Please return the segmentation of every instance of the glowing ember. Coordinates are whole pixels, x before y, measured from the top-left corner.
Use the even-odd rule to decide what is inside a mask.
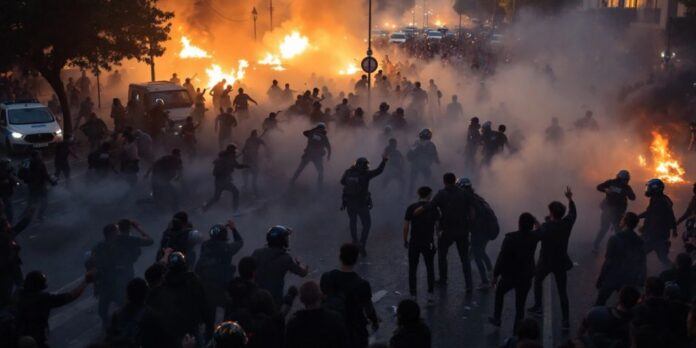
[[[288,59],[298,55],[304,52],[309,46],[309,41],[307,37],[303,36],[297,31],[294,31],[290,34],[285,36],[283,42],[279,46],[280,55],[284,59]]]
[[[181,37],[182,48],[179,54],[179,57],[184,59],[189,58],[210,58],[210,55],[204,50],[199,47],[192,45],[190,39],[185,36]]]
[[[669,148],[669,139],[654,130],[652,133],[653,140],[650,146],[651,160],[654,173],[655,176],[667,183],[681,183],[685,182],[684,175],[686,174],[684,169],[677,159],[674,158]],[[643,167],[649,168],[647,159],[643,156],[638,156],[639,164]]]
[[[350,63],[346,68],[339,70],[339,75],[353,75],[359,72],[360,72],[360,68],[357,67],[354,63]]]
[[[246,69],[250,64],[245,60],[239,60],[237,69],[231,69],[229,73],[224,71],[218,64],[213,64],[208,68],[206,69],[206,73],[208,76],[208,80],[207,87],[211,88],[217,83],[225,79],[228,85],[233,85],[235,82],[244,78]]]

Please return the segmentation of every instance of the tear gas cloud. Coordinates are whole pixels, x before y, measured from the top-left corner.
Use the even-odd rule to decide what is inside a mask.
[[[472,177],[476,188],[496,209],[504,230],[515,230],[518,215],[525,209],[543,219],[549,200],[561,200],[566,184],[574,188],[581,215],[574,240],[594,237],[599,213],[598,205],[602,197],[594,188],[596,184],[615,175],[619,169],[629,169],[633,175],[633,187],[638,192],[653,173],[639,166],[637,156],[647,152],[645,123],[632,123],[617,95],[622,87],[647,79],[646,68],[656,63],[649,59],[661,44],[660,39],[634,35],[595,18],[570,11],[554,17],[544,16],[531,12],[521,12],[517,21],[504,31],[503,50],[509,57],[509,62],[498,64],[495,74],[484,80],[467,70],[444,65],[436,59],[426,63],[403,56],[396,52],[375,52],[379,60],[387,53],[394,60],[413,62],[417,68],[412,80],[420,80],[425,88],[429,79],[434,79],[444,95],[442,109],[453,94],[457,94],[464,107],[465,119],[454,121],[437,120],[432,127],[441,162],[434,170],[431,186],[439,188],[441,174],[447,171]],[[234,139],[239,145],[267,113],[282,108],[265,102],[265,92],[273,78],[289,83],[298,92],[326,85],[336,97],[340,91],[352,92],[352,81],[360,76],[342,76],[336,73],[350,63],[358,63],[365,51],[367,21],[364,1],[275,1],[274,30],[269,31],[268,8],[259,8],[258,39],[254,41],[250,7],[244,4],[211,1],[208,8],[195,8],[194,1],[161,1],[162,6],[176,13],[167,53],[156,61],[158,78],[163,80],[176,71],[181,78],[195,76],[194,85],[205,85],[204,69],[214,62],[226,69],[236,66],[239,59],[249,60],[250,65],[241,83],[262,105],[253,111],[257,120],[234,130]],[[378,128],[359,134],[332,129],[329,135],[335,152],[324,173],[329,193],[313,198],[300,216],[273,208],[262,221],[255,221],[252,229],[259,230],[276,223],[299,224],[317,214],[334,215],[341,226],[344,218],[337,210],[341,200],[337,182],[341,174],[357,157],[367,156],[375,167],[387,141]],[[499,156],[478,174],[464,167],[463,150],[469,118],[474,116],[493,122],[494,130],[500,124],[507,124],[509,138],[523,145],[517,154]],[[305,141],[300,132],[312,126],[305,120],[287,119],[281,114],[283,132],[270,139],[273,167],[262,170],[262,185],[281,192],[298,163]],[[283,72],[257,63],[267,53],[278,54],[278,43],[294,30],[309,38],[308,52],[283,62]],[[372,186],[376,207],[386,207],[394,215],[377,217],[398,227],[405,202],[390,200],[395,189]],[[413,2],[396,2],[379,8],[375,23],[390,21],[404,25],[411,21]],[[177,55],[181,48],[182,34],[209,53],[211,58],[181,60]],[[559,146],[550,146],[544,139],[544,132],[552,117],[557,117],[565,131],[565,142]],[[580,132],[573,129],[573,122],[592,109],[601,127],[599,132]],[[193,166],[192,180],[208,182],[212,156],[199,156]],[[149,80],[147,67],[126,61],[127,80]],[[457,20],[448,0],[431,3],[446,24]],[[417,128],[397,136],[401,152],[405,154],[417,137]],[[215,154],[213,129],[206,129],[207,136],[199,136],[203,154]],[[677,211],[685,204],[686,190],[683,185],[667,187],[676,197]],[[311,191],[315,173],[310,165],[300,179],[300,185]],[[640,197],[630,210],[641,210],[647,201]],[[124,98],[125,90],[107,91]],[[390,100],[391,110],[403,105]],[[211,189],[199,184],[203,195]],[[380,101],[373,100],[372,112]],[[366,113],[366,121],[371,120],[371,113]],[[687,181],[690,173],[687,162]]]

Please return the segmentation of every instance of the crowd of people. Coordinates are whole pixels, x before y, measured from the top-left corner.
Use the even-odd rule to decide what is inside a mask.
[[[233,88],[223,80],[210,89],[211,103],[206,104],[206,89],[195,88],[188,77],[183,84],[196,106],[175,134],[169,132],[171,121],[162,101],[149,109],[114,98],[108,123],[93,112],[91,83],[86,74],[66,83],[71,106],[79,105],[77,125],[85,140],[89,179],[97,183],[121,179],[134,188],[147,177],[152,197],[141,201],[173,215],[161,237],[151,265],[140,275],[135,266],[145,248],[157,242],[138,222],[126,218],[103,226],[103,238],[90,252],[83,281],[70,290],[59,294],[48,293],[48,276],[40,271],[24,272],[16,238],[34,219],[42,220],[48,205],[49,186],[70,178],[71,160],[80,155],[76,137],[68,137],[54,150],[55,175],[50,174],[39,152],[34,151],[17,171],[9,160],[0,161],[0,196],[2,200],[0,282],[2,347],[46,347],[50,311],[76,301],[92,283],[105,339],[94,347],[368,347],[370,330],[379,330],[381,320],[373,304],[371,284],[355,269],[358,259],[368,257],[373,201],[369,183],[379,176],[383,187],[396,182],[401,198],[415,196],[419,199],[405,206],[402,235],[408,261],[409,298],[401,300],[396,311],[397,325],[388,347],[431,347],[432,335],[420,312],[417,270],[422,255],[426,270],[427,306],[436,304],[435,287],[448,287],[448,250],[454,245],[461,264],[466,293],[494,290],[494,305],[489,322],[494,328],[502,325],[505,293],[515,290],[514,336],[505,342],[506,347],[541,347],[538,319],[542,315],[543,281],[552,274],[561,307],[561,329],[570,331],[570,301],[567,290],[569,273],[574,266],[567,249],[578,213],[570,187],[564,193],[568,203],[550,202],[543,222],[527,211],[519,215],[517,231],[505,234],[497,259],[491,261],[485,247],[501,233],[495,210],[476,191],[471,179],[449,172],[442,175],[442,188],[437,191],[431,185],[441,159],[430,126],[450,120],[464,120],[465,111],[456,94],[442,107],[443,92],[432,79],[425,88],[416,80],[388,70],[374,74],[374,82],[362,75],[351,92],[334,94],[325,86],[299,93],[273,80],[267,92],[268,104],[279,109],[260,122],[251,104],[260,104],[240,86],[232,99]],[[686,212],[677,220],[661,179],[649,180],[645,194],[651,202],[640,215],[628,210],[628,201],[636,199],[627,170],[596,186],[605,197],[601,205],[601,224],[594,243],[594,253],[599,253],[608,230],[612,230],[597,283],[596,307],[590,309],[576,337],[564,347],[690,347],[696,336],[696,311],[690,304],[696,295],[696,274],[691,257],[696,248],[696,195]],[[265,245],[240,258],[245,241],[234,219],[209,227],[207,238],[196,231],[181,201],[181,190],[174,184],[201,153],[197,139],[204,124],[215,129],[219,151],[213,162],[212,181],[213,195],[199,210],[208,211],[226,190],[232,194],[232,212],[245,205],[233,178],[235,169],[244,172],[245,189],[257,197],[262,153],[273,154],[270,138],[283,136],[279,115],[288,120],[301,119],[313,125],[301,133],[307,143],[287,187],[296,188],[298,178],[310,163],[316,168],[318,191],[325,190],[324,165],[335,151],[329,138],[340,132],[364,133],[368,129],[377,130],[385,146],[380,164],[371,170],[368,158],[360,156],[341,176],[341,209],[346,211],[351,242],[342,245],[337,254],[341,267],[322,274],[319,282],[308,280],[298,287],[284,285],[287,273],[306,278],[311,269],[290,253],[291,229],[280,224],[267,229]],[[507,138],[506,125],[471,117],[467,132],[461,136],[462,160],[472,175],[506,152],[512,157],[523,144]],[[685,250],[673,264],[668,255],[677,225],[686,221]],[[17,99],[32,89],[19,80],[3,79],[0,88],[3,94]],[[15,219],[13,197],[19,183],[28,187],[28,208]],[[563,130],[555,117],[544,134],[549,145],[563,142]],[[665,271],[655,276],[648,276],[646,254],[655,251]],[[599,128],[590,110],[573,125],[578,130],[593,132]],[[374,115],[366,115],[368,83],[380,104]],[[233,128],[244,128],[250,134],[239,148],[233,141]],[[474,260],[481,282],[475,286],[471,264]],[[618,294],[617,306],[605,305],[614,293]],[[528,294],[533,288],[533,305],[526,309]],[[409,141],[413,142],[403,154],[398,146]],[[144,125],[134,121],[142,114],[147,115]],[[292,311],[298,297],[302,309]],[[217,116],[206,115],[209,104]],[[176,73],[170,82],[181,83]]]

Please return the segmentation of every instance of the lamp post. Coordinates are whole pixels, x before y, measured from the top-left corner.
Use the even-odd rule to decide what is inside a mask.
[[[257,38],[257,21],[258,13],[255,7],[253,7],[252,12],[251,11],[253,18],[253,23],[254,39],[256,42]]]

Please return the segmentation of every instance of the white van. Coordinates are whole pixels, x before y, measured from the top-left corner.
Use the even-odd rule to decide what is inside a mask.
[[[140,104],[143,111],[152,109],[155,105],[157,100],[161,100],[164,104],[164,109],[169,115],[169,119],[175,123],[183,123],[186,118],[192,114],[194,104],[187,90],[181,85],[166,81],[151,82],[129,85],[128,96],[129,102],[134,102]]]
[[[9,153],[21,150],[37,149],[48,147],[63,140],[63,132],[56,119],[47,106],[40,103],[36,100],[19,100],[8,102],[0,102],[0,139]]]

